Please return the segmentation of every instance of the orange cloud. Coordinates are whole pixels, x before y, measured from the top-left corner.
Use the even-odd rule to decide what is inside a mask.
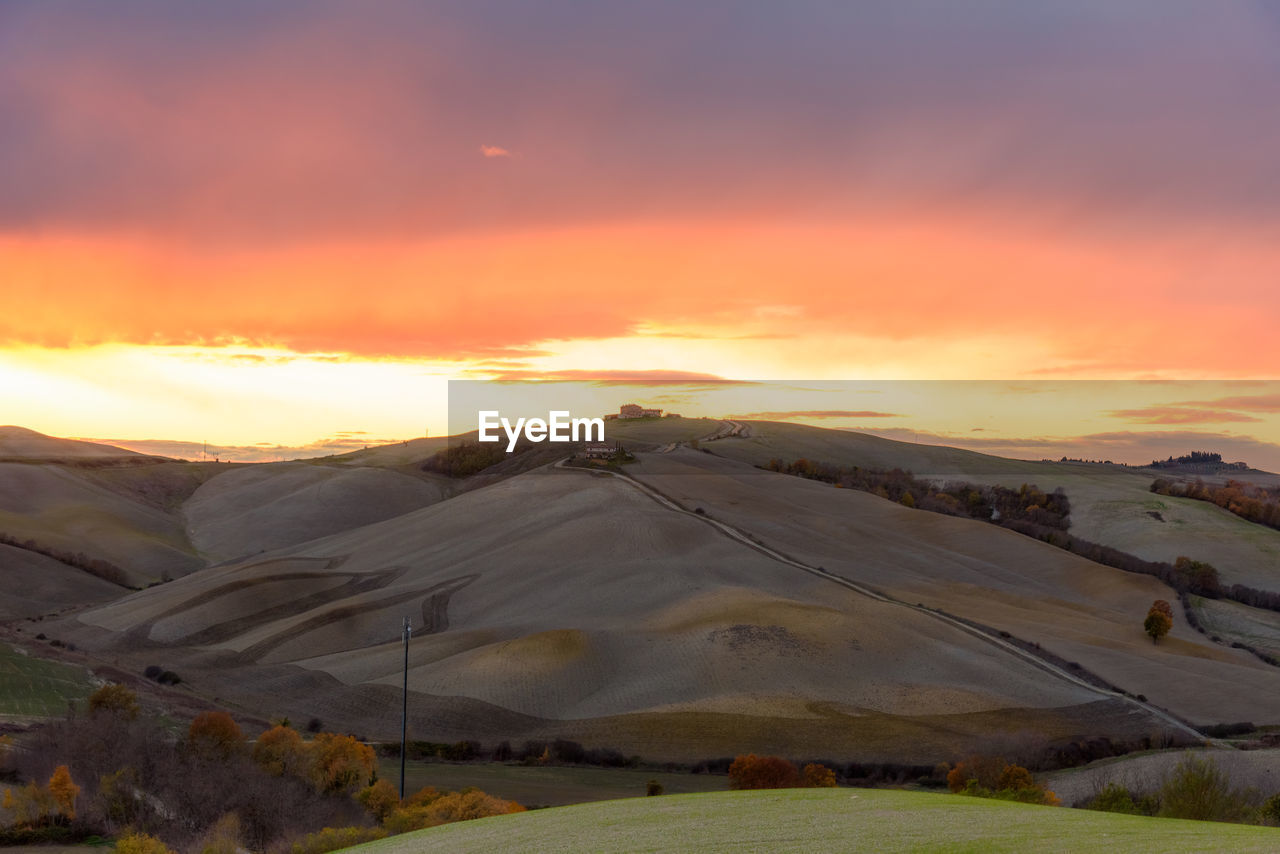
[[[890,418],[903,417],[899,414],[866,410],[801,410],[797,411],[770,411],[749,413],[727,416],[733,419],[760,420],[788,420],[797,418],[812,419],[857,418]]]
[[[1280,412],[1280,395],[1267,395],[1234,396],[1205,401],[1191,401],[1181,402],[1174,405],[1187,406],[1220,407],[1224,409],[1249,412]]]
[[[1280,251],[1257,235],[1189,234],[1155,242],[1130,239],[1122,252],[1108,241],[1017,227],[1004,220],[939,213],[930,218],[780,224],[758,219],[613,224],[465,234],[428,240],[360,241],[233,249],[70,233],[0,237],[0,257],[10,289],[0,327],[0,342],[69,346],[97,343],[252,343],[306,352],[418,358],[526,360],[555,353],[567,342],[610,339],[690,339],[738,353],[756,356],[741,373],[763,377],[759,363],[786,364],[790,376],[859,372],[878,362],[946,365],[954,373],[967,363],[1004,365],[1011,376],[1054,370],[1069,375],[1140,375],[1155,370],[1186,376],[1266,376],[1280,368],[1280,343],[1271,332],[1280,320],[1280,297],[1269,286],[1280,266]],[[1184,287],[1181,282],[1211,278],[1238,283],[1229,291]],[[840,364],[840,347],[850,339],[866,343],[857,361]],[[1172,328],[1195,328],[1169,346]],[[788,310],[760,312],[758,307],[785,304]],[[653,359],[639,349],[638,368]]]
[[[508,150],[499,146],[481,145],[480,150],[483,156],[487,158],[507,157],[511,157],[512,153]]]
[[[1107,413],[1113,417],[1144,424],[1162,424],[1173,425],[1248,422],[1258,422],[1263,419],[1227,410],[1200,409],[1175,406],[1159,406],[1147,408],[1126,410],[1114,410]]]
[[[545,371],[525,370],[503,370],[489,377],[493,382],[585,382],[605,386],[620,385],[654,387],[693,385],[698,387],[755,384],[749,381],[730,379],[710,374],[682,371],[658,370],[582,370],[569,369]]]

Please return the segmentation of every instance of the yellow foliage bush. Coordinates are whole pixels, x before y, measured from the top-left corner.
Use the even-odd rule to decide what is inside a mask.
[[[241,823],[238,815],[233,812],[224,815],[210,828],[206,832],[197,847],[201,854],[238,854],[241,848]]]
[[[34,827],[46,824],[58,808],[57,802],[47,788],[32,783],[15,790],[6,789],[4,800],[4,808],[10,811],[13,827]]]
[[[397,788],[387,781],[381,779],[357,793],[357,799],[379,822],[384,821],[391,812],[401,805]]]
[[[136,693],[126,686],[118,684],[107,684],[96,690],[88,700],[90,714],[105,713],[119,714],[128,719],[136,719],[140,710]]]
[[[351,792],[366,785],[375,770],[376,758],[373,749],[350,736],[327,733],[319,733],[310,745],[312,780],[318,790],[325,793]]]
[[[525,811],[525,807],[515,802],[503,800],[474,789],[440,795],[428,803],[407,806],[394,810],[385,822],[385,827],[393,833],[401,833],[449,823]]]
[[[385,829],[376,827],[344,827],[342,828],[325,828],[318,832],[307,835],[292,845],[291,854],[321,854],[384,838],[389,834]]]
[[[431,786],[427,786],[405,798],[403,806],[407,807],[416,806],[424,806],[436,800],[444,794]]]
[[[117,854],[175,854],[172,850],[159,839],[150,835],[138,833],[129,833],[117,840],[115,850]]]
[[[259,736],[252,751],[252,759],[272,776],[290,775],[304,777],[309,775],[310,758],[308,748],[301,735],[290,727],[279,725]]]
[[[58,813],[69,820],[73,820],[76,814],[75,809],[76,800],[82,788],[73,782],[67,765],[58,765],[53,773],[48,783],[48,790],[51,797],[56,804]]]
[[[803,768],[803,786],[808,787],[837,787],[835,772],[831,769],[818,763],[810,763]]]

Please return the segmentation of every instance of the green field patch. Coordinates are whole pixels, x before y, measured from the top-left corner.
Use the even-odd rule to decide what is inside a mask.
[[[1215,600],[1192,596],[1191,601],[1199,621],[1208,635],[1220,637],[1226,643],[1240,642],[1280,658],[1280,613],[1225,600]]]
[[[87,672],[82,668],[34,657],[6,644],[0,644],[0,717],[48,717],[65,714],[69,701],[81,701],[88,697],[94,687]]]
[[[1268,852],[1280,850],[1280,828],[1140,817],[1054,807],[1033,806],[960,796],[887,790],[839,789],[801,789],[666,796],[594,803],[463,822],[388,838],[351,849],[365,854],[405,854],[429,850],[464,852],[521,851],[593,852],[697,851],[702,852],[774,851],[985,852],[1188,852],[1197,851]]]

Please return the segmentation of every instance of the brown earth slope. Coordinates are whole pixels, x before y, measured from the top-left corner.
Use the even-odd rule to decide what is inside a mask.
[[[1088,688],[937,617],[858,594],[736,542],[692,514],[676,513],[618,478],[543,468],[386,521],[166,584],[81,615],[71,637],[139,666],[161,660],[196,686],[266,714],[313,715],[372,736],[392,737],[397,732],[401,617],[409,615],[417,628],[409,662],[418,738],[516,738],[557,735],[655,757],[694,758],[752,749],[808,753],[827,749],[872,757],[929,760],[974,746],[995,732],[1028,731],[1059,739],[1102,734],[1134,738],[1167,725],[1138,707]],[[731,474],[708,472],[696,476],[711,491],[736,496],[739,486]],[[1179,656],[1171,643],[1154,654],[1139,646],[1116,653],[1125,661]],[[893,541],[907,562],[920,550],[907,536]],[[648,457],[640,468],[675,461],[671,455]],[[770,505],[782,522],[796,513]]]
[[[1153,599],[1177,600],[1173,591],[1152,578],[1111,569],[990,524],[909,509],[869,494],[765,471],[690,450],[646,458],[631,474],[680,502],[760,536],[764,542],[801,560],[833,570],[905,601],[918,602],[1012,633],[1102,676],[1106,680],[1201,724],[1243,719],[1280,723],[1280,671],[1241,651],[1215,644],[1176,619],[1173,633],[1157,647],[1141,632],[1142,619]]]
[[[1064,488],[1072,504],[1072,533],[1090,541],[1108,545],[1149,560],[1173,561],[1182,554],[1217,566],[1225,584],[1240,583],[1266,590],[1280,590],[1280,531],[1253,524],[1207,502],[1154,495],[1148,489],[1157,476],[1169,476],[1148,470],[1096,464],[1011,460],[949,447],[900,442],[859,433],[778,422],[751,421],[749,437],[722,439],[711,446],[717,455],[761,466],[776,457],[788,462],[801,458],[844,466],[909,470],[919,477],[941,481],[952,480],[1017,487],[1030,482],[1047,491]]]

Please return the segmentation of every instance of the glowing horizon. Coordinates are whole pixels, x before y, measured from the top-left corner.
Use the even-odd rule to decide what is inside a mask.
[[[735,380],[1110,379],[1270,380],[1280,370],[1280,249],[1273,238],[1280,211],[1274,60],[1280,17],[1244,0],[1202,10],[1139,2],[1118,10],[1059,3],[959,10],[909,2],[732,10],[602,3],[587,17],[572,3],[423,6],[228,2],[213,10],[136,0],[101,9],[19,1],[0,9],[0,98],[12,120],[0,146],[0,259],[5,311],[0,318],[0,420],[53,434],[304,448],[342,434],[401,439],[444,431],[447,380],[552,377],[571,372],[682,371]],[[1227,420],[1210,428],[1243,432],[1257,423]]]

